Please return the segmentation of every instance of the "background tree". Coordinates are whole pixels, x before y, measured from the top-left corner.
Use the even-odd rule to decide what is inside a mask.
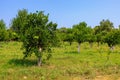
[[[14,19],[13,17],[13,21],[12,19],[10,30],[11,30],[16,34],[19,39],[20,37],[21,33],[22,35],[21,30],[23,30],[24,25],[26,24],[27,20],[28,11],[25,9],[21,10],[19,10],[18,13]]]
[[[109,31],[107,32],[112,31],[110,30],[114,28],[113,23],[109,20],[108,19],[106,20],[102,19],[104,20],[100,21],[100,31]]]
[[[96,38],[95,36],[94,29],[93,29],[90,27],[88,27],[87,30],[88,34],[87,35],[87,40],[90,44],[90,48],[92,48],[93,42],[95,42]]]
[[[0,30],[6,30],[6,24],[5,23],[1,18],[0,23]]]
[[[120,29],[120,24],[118,27],[119,31]]]
[[[95,26],[94,28],[94,32],[96,39],[97,44],[98,42],[98,46],[99,48],[99,44],[103,42],[103,37],[101,33],[102,31],[99,29],[102,27],[98,26]]]
[[[7,41],[9,37],[8,35],[9,35],[6,29],[6,25],[4,21],[2,20],[0,20],[0,41]]]
[[[80,44],[84,42],[85,40],[86,42],[87,36],[87,32],[88,34],[87,29],[87,24],[84,22],[80,22],[79,24],[73,25],[74,35],[76,42],[77,40],[78,46],[78,53],[80,53]]]
[[[116,29],[113,29],[112,31],[107,34],[105,38],[105,42],[107,43],[110,48],[111,51],[113,51],[113,47],[118,44],[120,44],[120,30]]]
[[[67,28],[66,27],[62,27],[58,29],[57,30],[57,35],[59,39],[61,42],[65,42],[66,41],[65,37],[66,39]]]
[[[9,38],[9,41],[19,41],[20,36],[18,36],[18,34],[12,30],[11,29],[7,29],[8,34]]]
[[[68,27],[66,32],[64,41],[66,41],[70,43],[70,45],[71,45],[74,39],[73,29],[69,28]]]
[[[98,47],[99,45],[99,43],[103,43],[104,41],[104,39],[108,32],[109,32],[114,28],[113,23],[108,20],[109,19],[106,20],[102,19],[104,20],[100,21],[100,25],[95,27],[94,30],[95,30],[96,40],[98,43]]]

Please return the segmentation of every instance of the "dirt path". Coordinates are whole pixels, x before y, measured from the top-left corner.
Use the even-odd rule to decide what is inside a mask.
[[[107,75],[105,76],[96,76],[95,79],[86,79],[78,77],[76,77],[70,80],[120,80],[120,77],[117,76],[116,78],[114,75],[114,77]]]
[[[120,77],[116,77],[108,76],[98,76],[93,80],[120,80]]]

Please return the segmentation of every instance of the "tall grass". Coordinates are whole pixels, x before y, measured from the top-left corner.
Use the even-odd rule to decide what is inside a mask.
[[[22,55],[23,50],[21,50],[21,47],[22,43],[18,42],[8,42],[10,43],[1,42],[0,45],[0,80],[25,80],[23,79],[30,80],[87,80],[85,79],[91,80],[89,79],[93,80],[97,77],[95,76],[102,76],[109,75],[113,77],[109,77],[113,80],[117,80],[119,78],[120,72],[120,55],[119,50],[120,50],[119,46],[116,46],[114,51],[109,55],[109,60],[107,59],[109,51],[109,49],[107,45],[105,44],[100,45],[100,47],[98,48],[96,43],[95,42],[93,46],[91,49],[88,43],[83,43],[81,46],[81,53],[77,53],[77,43],[73,43],[70,47],[69,43],[65,43],[60,46],[61,47],[53,48],[52,51],[52,58],[44,64],[43,65],[42,67],[38,67],[36,58],[34,55],[34,54],[30,57],[29,57],[25,60],[21,59],[23,58],[23,53]]]

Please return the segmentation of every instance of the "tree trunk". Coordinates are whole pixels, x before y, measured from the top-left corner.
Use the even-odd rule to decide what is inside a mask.
[[[93,46],[93,42],[90,42],[90,48],[94,47]]]
[[[96,42],[98,43],[98,49],[100,45],[100,42]]]
[[[40,55],[38,58],[38,66],[42,66],[42,57]],[[40,54],[42,52],[42,48],[40,46],[39,50]]]
[[[70,42],[70,47],[72,43],[73,42]]]
[[[42,66],[42,62],[41,57],[38,57],[38,66]]]
[[[78,43],[78,53],[80,53],[80,43]]]
[[[111,52],[113,52],[114,48],[114,46],[111,46],[110,49]]]

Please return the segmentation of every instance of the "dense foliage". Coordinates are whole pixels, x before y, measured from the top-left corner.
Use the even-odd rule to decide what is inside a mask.
[[[7,41],[9,39],[9,35],[6,29],[6,25],[4,21],[2,20],[0,20],[0,41]]]
[[[25,54],[24,58],[26,58],[26,57],[31,55],[32,53],[36,53],[35,54],[38,59],[38,65],[39,67],[42,63],[42,58],[43,52],[47,50],[48,51],[50,51],[50,47],[56,44],[55,41],[56,41],[56,37],[55,33],[57,25],[58,24],[52,23],[54,22],[49,22],[48,17],[48,15],[44,15],[44,14],[41,10],[40,12],[38,11],[34,13],[30,13],[26,15],[25,14],[26,19],[25,17],[23,20],[20,18],[24,16],[24,13],[28,13],[24,10],[23,11],[19,11],[18,14],[19,15],[15,18],[14,18],[12,27],[15,32],[20,34],[21,40],[23,42],[23,46],[25,49],[24,56]],[[47,59],[50,57],[50,54],[48,54]],[[15,25],[20,25],[16,27],[15,26]],[[18,21],[21,21],[22,20],[22,23]],[[23,14],[19,14],[22,13],[23,13]],[[19,27],[19,31],[18,29]]]

